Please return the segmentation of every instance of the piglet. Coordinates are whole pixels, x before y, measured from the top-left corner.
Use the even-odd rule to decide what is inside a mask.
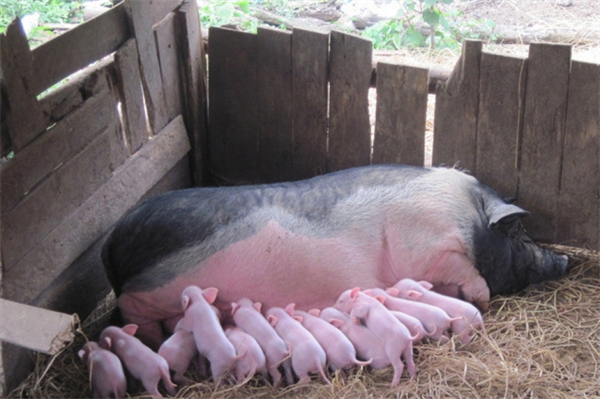
[[[158,353],[167,361],[169,368],[175,372],[173,380],[178,383],[182,383],[186,384],[192,382],[183,375],[187,371],[192,360],[198,356],[195,339],[192,333],[181,328],[181,321],[176,325],[174,333],[159,347]]]
[[[232,369],[235,361],[237,360],[236,351],[233,345],[227,338],[221,325],[217,315],[210,305],[215,301],[219,289],[212,287],[204,289],[194,286],[188,286],[182,293],[182,307],[184,312],[184,316],[181,320],[181,328],[185,330],[193,333],[198,352],[209,360],[213,380],[218,384],[223,376]]]
[[[112,398],[119,399],[125,396],[127,388],[127,382],[121,362],[115,354],[107,350],[102,348],[95,342],[87,342],[80,351],[79,349],[78,355],[87,366],[90,371],[94,397],[105,399]]]
[[[242,298],[237,301],[232,303],[232,315],[236,326],[240,328],[255,338],[265,354],[269,372],[273,380],[273,384],[275,388],[279,387],[282,376],[278,369],[279,365],[283,365],[286,375],[286,379],[289,385],[294,383],[290,353],[287,345],[261,313],[261,304],[252,302],[250,299]]]
[[[356,287],[343,292],[338,299],[334,307],[338,309],[349,313],[354,322],[359,323],[364,322],[367,328],[373,332],[383,343],[388,357],[394,369],[394,374],[391,385],[393,387],[398,385],[401,377],[404,366],[400,358],[402,355],[406,362],[408,371],[411,378],[416,374],[413,358],[412,349],[412,341],[416,338],[411,336],[407,328],[395,318],[379,300],[360,291],[360,288]]]
[[[387,367],[391,365],[382,342],[367,328],[364,325],[351,322],[349,315],[332,307],[327,307],[320,311],[316,308],[309,311],[310,314],[317,316],[333,325],[341,331],[351,342],[355,348],[357,355],[363,359],[368,359],[371,361],[370,366],[374,369],[379,370]]]
[[[392,295],[407,299],[416,301],[439,307],[445,311],[449,316],[455,318],[451,325],[452,331],[456,334],[460,336],[462,343],[466,345],[471,341],[476,329],[481,329],[485,334],[485,330],[481,314],[477,308],[468,302],[431,291],[432,285],[431,283],[424,281],[417,282],[411,279],[403,279],[396,284],[391,291]]]
[[[258,343],[251,335],[242,330],[238,327],[229,327],[224,330],[226,335],[236,349],[239,358],[235,363],[235,372],[236,380],[238,384],[244,383],[258,372],[266,378],[268,372],[266,362],[266,357]]]
[[[445,343],[450,339],[446,334],[454,320],[438,307],[393,296],[392,294],[396,292],[394,289],[385,290],[377,288],[370,290],[372,296],[378,296],[384,298],[383,304],[388,309],[394,311],[399,311],[414,317],[420,320],[429,335],[429,338]]]
[[[324,372],[326,365],[326,353],[315,338],[298,321],[293,318],[294,308],[294,304],[289,304],[285,309],[278,307],[273,307],[266,312],[267,319],[283,339],[288,342],[291,348],[291,354],[292,368],[299,378],[298,384],[302,385],[310,382],[310,378],[309,373],[319,373],[328,384],[331,384]]]
[[[157,387],[160,380],[162,379],[164,385],[170,395],[175,396],[176,394],[175,386],[170,379],[169,368],[167,361],[159,355],[146,346],[138,339],[134,335],[138,327],[134,324],[130,324],[121,328],[114,326],[110,326],[103,330],[100,336],[100,346],[105,349],[109,349],[118,356],[132,376],[137,379],[141,380],[144,387],[150,394],[158,397],[162,397]]]
[[[317,316],[301,311],[294,311],[294,316],[314,337],[325,351],[328,364],[333,371],[349,369],[355,365],[360,365],[365,366],[370,364],[372,360],[365,361],[361,361],[356,358],[356,351],[352,343],[339,329]]]

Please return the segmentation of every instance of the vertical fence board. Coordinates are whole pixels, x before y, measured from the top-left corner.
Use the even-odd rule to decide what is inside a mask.
[[[257,56],[260,61],[257,70],[258,95],[259,109],[258,113],[259,121],[259,146],[258,165],[260,182],[265,183],[288,180],[292,178],[292,153],[293,149],[292,122],[292,62],[291,55],[292,37],[291,33],[271,29],[259,28],[257,38]]]
[[[258,105],[256,99],[257,88],[256,69],[257,58],[256,45],[256,35],[219,28],[211,27],[209,45],[210,62],[209,75],[209,105],[210,109],[209,160],[211,169],[217,178],[234,183],[248,183],[258,181],[257,164],[258,139],[257,120]]]
[[[525,225],[534,239],[546,242],[552,242],[556,231],[556,216],[560,182],[560,174],[565,123],[571,47],[563,45],[530,44],[529,61],[525,105],[523,135],[520,162],[521,166],[518,199],[519,205],[531,212],[533,217],[525,219]]]
[[[117,74],[119,80],[118,89],[120,93],[125,131],[126,138],[130,153],[135,153],[148,139],[149,133],[146,118],[139,66],[137,47],[134,39],[129,39],[115,54],[115,62]]]
[[[569,81],[567,113],[559,203],[557,211],[557,234],[555,242],[567,245],[575,245],[600,250],[600,111],[600,65],[573,61]]]
[[[179,60],[178,61],[179,53],[177,45],[175,27],[175,17],[174,13],[169,13],[162,21],[153,27],[159,60],[166,107],[167,120],[170,121],[181,113],[181,96],[179,76],[180,75]]]
[[[131,22],[138,47],[139,57],[142,75],[142,82],[144,90],[148,117],[152,133],[158,133],[167,123],[167,118],[163,87],[156,45],[153,33],[152,27],[155,22],[147,7],[152,7],[156,3],[131,0],[126,0],[125,5],[128,16]]]
[[[178,22],[177,35],[180,40],[179,47],[181,56],[180,61],[182,68],[182,78],[186,83],[183,88],[184,100],[185,105],[182,112],[192,147],[191,160],[192,178],[194,185],[201,185],[204,179],[208,178],[208,123],[206,72],[206,62],[197,5],[196,1],[184,1],[177,11]]]
[[[293,179],[309,178],[326,172],[327,150],[327,138],[328,74],[328,56],[329,34],[322,33],[299,29],[294,29],[292,38],[293,98],[293,164],[294,172]]]
[[[502,196],[515,198],[517,194],[518,184],[518,167],[517,158],[518,142],[521,134],[524,104],[525,84],[527,69],[526,59],[515,58],[483,53],[481,57],[477,138],[477,150],[475,176],[482,182],[497,190]]]
[[[45,130],[46,126],[43,112],[34,92],[30,88],[34,74],[29,46],[20,20],[16,19],[7,26],[6,33],[0,36],[0,61],[6,93],[10,111],[8,117],[8,125],[10,137],[15,152],[21,149],[28,143]]]
[[[330,34],[330,97],[329,142],[327,167],[330,172],[357,166],[361,166],[370,164],[371,142],[371,137],[368,109],[368,97],[372,68],[371,62],[372,50],[372,42],[356,36],[333,31]]]
[[[372,164],[389,163],[406,164],[420,166],[424,166],[424,140],[426,120],[428,89],[428,69],[397,65],[387,64],[379,62],[377,66],[377,101],[375,134]]]
[[[450,76],[444,85],[438,85],[436,92],[435,123],[434,127],[433,166],[444,164],[449,167],[459,162],[459,167],[474,171],[476,163],[477,115],[479,99],[479,74],[482,44],[480,41],[467,40],[463,42],[462,53]]]

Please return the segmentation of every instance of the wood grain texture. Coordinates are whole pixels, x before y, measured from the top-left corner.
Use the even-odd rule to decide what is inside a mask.
[[[566,114],[571,48],[565,45],[530,44],[529,63],[526,90],[523,133],[520,162],[520,179],[518,195],[518,204],[532,213],[532,217],[524,220],[525,225],[533,239],[551,243],[556,235],[556,218],[560,181]]]
[[[258,118],[259,144],[258,163],[259,179],[261,183],[267,183],[291,180],[293,170],[293,145],[292,116],[293,107],[292,98],[292,36],[289,32],[259,27],[257,37],[257,57],[260,61],[257,65],[257,80],[258,86],[257,99],[259,103]]]
[[[82,205],[65,218],[14,266],[3,274],[4,298],[27,304],[36,298],[43,288],[48,286],[60,273],[88,248],[106,231],[151,188],[186,155],[190,148],[182,118],[178,117],[115,171],[112,177],[96,190]],[[3,249],[6,242],[3,236]]]
[[[209,45],[210,62],[209,75],[209,112],[210,116],[209,157],[211,171],[221,181],[233,183],[250,183],[259,181],[258,167],[258,104],[256,100],[257,86],[257,66],[256,35],[244,32],[239,32],[221,28],[211,27]]]
[[[328,171],[331,172],[356,166],[361,166],[370,164],[371,142],[371,137],[368,109],[368,92],[370,83],[372,68],[371,64],[372,46],[371,42],[357,36],[331,31],[330,36],[330,101],[329,126]]]
[[[155,39],[157,47],[164,93],[167,118],[170,121],[176,116],[182,113],[182,100],[180,76],[181,70],[179,63],[179,52],[175,27],[175,13],[169,13],[162,21],[153,27]]]
[[[308,178],[325,173],[327,158],[328,100],[328,68],[329,34],[299,29],[293,29],[292,57],[293,117],[293,158],[294,180]]]
[[[389,64],[378,62],[376,121],[372,164],[378,164],[391,163],[424,166],[424,148],[428,90],[428,69]]]
[[[481,57],[477,135],[477,163],[474,173],[479,180],[493,188],[505,197],[516,198],[518,187],[518,145],[522,127],[524,105],[525,85],[527,74],[527,60],[523,59],[491,54],[483,53]]]
[[[479,100],[479,71],[482,45],[481,41],[464,40],[461,55],[450,76],[446,82],[437,86],[436,97],[433,154],[432,162],[433,166],[445,165],[452,166],[458,163],[459,168],[474,171],[476,166],[476,154],[477,124]]]
[[[567,115],[560,182],[560,194],[557,212],[557,234],[554,242],[567,245],[587,247],[600,251],[600,104],[600,65],[573,61],[571,67],[568,95]]]

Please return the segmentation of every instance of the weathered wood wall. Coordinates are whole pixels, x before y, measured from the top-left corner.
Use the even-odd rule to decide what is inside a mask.
[[[6,156],[0,171],[0,207],[2,267],[0,277],[2,298],[85,317],[110,290],[99,255],[103,239],[114,223],[129,209],[144,198],[166,191],[202,183],[201,154],[202,140],[206,140],[206,111],[205,72],[196,2],[179,0],[157,1],[128,1],[30,51],[19,20],[15,20],[0,38],[2,82],[2,157]],[[3,387],[8,391],[23,377],[32,361],[24,350],[2,343]],[[47,94],[40,94],[70,74],[68,82]],[[199,150],[191,152],[190,142]]]
[[[371,43],[361,38],[333,31],[330,35],[296,29],[291,33],[260,29],[256,35],[211,27],[209,47],[210,61],[210,87],[209,168],[220,182],[232,184],[260,183],[305,178],[345,168],[373,163],[397,163],[424,165],[424,137],[428,89],[427,69],[379,63],[376,82],[377,98],[376,122],[372,141],[368,113],[368,92],[371,74]],[[599,119],[600,66],[570,60],[570,46],[531,44],[529,58],[523,59],[483,53],[481,41],[465,41],[461,56],[447,81],[437,86],[433,149],[433,165],[457,166],[470,172],[508,198],[513,198],[533,215],[524,222],[535,240],[600,249]]]

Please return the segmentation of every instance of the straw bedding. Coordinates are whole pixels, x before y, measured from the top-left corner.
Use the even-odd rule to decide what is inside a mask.
[[[569,273],[564,279],[529,288],[513,296],[493,298],[489,311],[483,314],[488,336],[479,333],[469,345],[463,347],[456,338],[444,345],[425,342],[414,347],[417,376],[411,381],[405,372],[398,388],[390,389],[392,367],[379,371],[359,368],[350,376],[331,375],[333,385],[328,386],[315,376],[309,386],[280,388],[277,392],[257,376],[244,386],[222,385],[216,391],[212,381],[179,388],[178,397],[195,398],[275,398],[282,397],[339,398],[419,397],[440,398],[580,398],[600,397],[600,253],[563,246],[551,246],[556,251],[570,256]],[[37,370],[9,397],[54,398],[78,398],[91,396],[87,371],[76,354],[87,338],[95,339],[103,327],[107,325],[111,309],[114,305],[114,297],[108,297],[82,325],[76,340],[55,357],[37,355]],[[138,386],[130,388],[130,392],[144,393]]]

